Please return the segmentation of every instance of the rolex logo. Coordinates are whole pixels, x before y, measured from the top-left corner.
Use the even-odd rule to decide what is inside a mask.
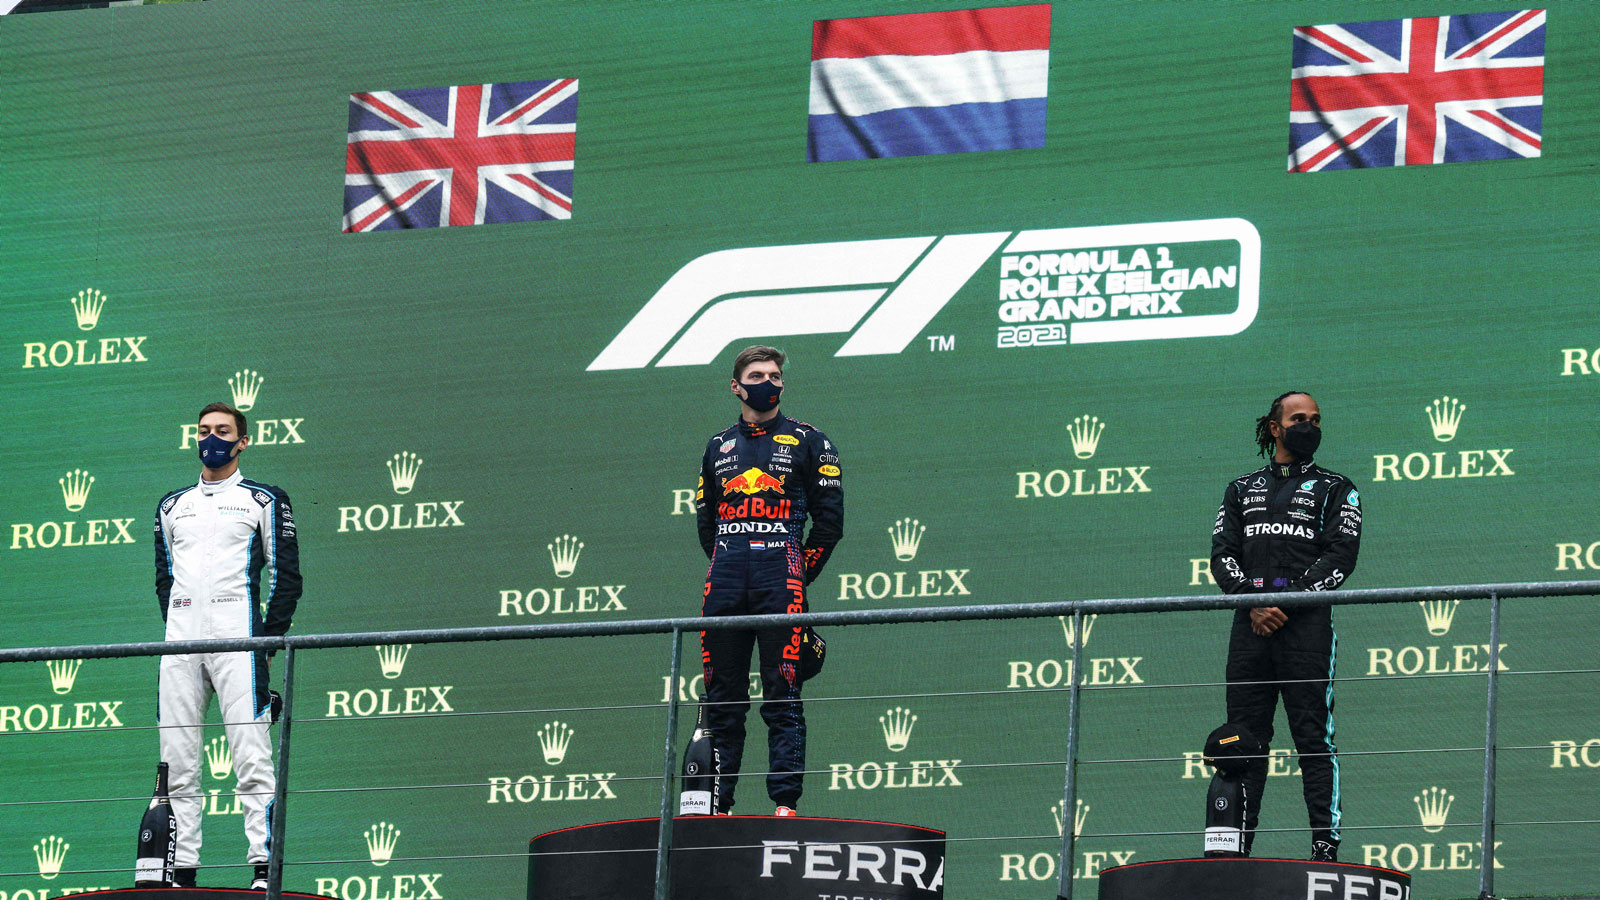
[[[394,493],[402,495],[407,494],[413,489],[417,475],[423,460],[414,453],[406,450],[396,454],[386,464],[390,473]]]
[[[1068,647],[1073,648],[1079,646],[1080,636],[1075,634],[1073,616],[1057,616],[1061,624]],[[1081,642],[1086,645],[1098,614],[1091,614],[1082,618]]]
[[[1465,407],[1458,399],[1445,396],[1434,401],[1424,409],[1431,424],[1434,437],[1441,442],[1449,442],[1455,437]]]
[[[1442,600],[1418,601],[1423,610],[1428,631],[1432,635],[1439,636],[1448,634],[1460,600]]]
[[[401,675],[412,644],[403,645],[386,645],[376,647],[383,676],[387,679],[396,679]]]
[[[912,730],[918,717],[906,709],[895,707],[879,718],[888,749],[892,752],[899,752],[907,747]]]
[[[243,369],[227,380],[232,393],[235,407],[242,411],[249,411],[255,404],[259,390],[264,381],[260,373],[249,369]]]
[[[52,880],[60,874],[65,856],[70,847],[62,838],[52,835],[44,838],[32,847],[36,858],[40,877],[46,880]]]
[[[1075,838],[1081,837],[1083,826],[1090,808],[1080,797],[1075,800],[1075,811],[1073,821],[1073,834]],[[1062,834],[1064,829],[1063,801],[1057,801],[1051,808],[1051,813],[1055,823],[1056,830],[1058,835]]]
[[[378,822],[364,832],[366,842],[372,864],[380,867],[388,864],[391,860],[400,832],[394,825],[386,822]]]
[[[1420,795],[1413,798],[1420,815],[1424,832],[1437,833],[1444,828],[1449,809],[1455,798],[1440,787],[1434,786],[1422,791]]]
[[[94,481],[94,477],[84,470],[76,469],[69,472],[58,481],[61,487],[66,508],[70,512],[80,511],[85,507],[88,495]]]
[[[562,578],[570,577],[574,572],[579,556],[584,545],[576,538],[570,535],[562,535],[546,546],[550,555],[556,576]]]
[[[550,765],[557,765],[563,762],[575,732],[564,722],[554,721],[544,725],[538,732],[539,741],[545,762]]]
[[[78,659],[68,660],[51,660],[47,662],[52,689],[58,695],[68,694],[72,689],[83,660]]]
[[[97,326],[98,319],[105,304],[105,297],[99,290],[89,289],[80,292],[69,301],[73,306],[78,328],[85,331],[93,330]]]
[[[1080,459],[1091,459],[1096,451],[1099,440],[1106,426],[1097,417],[1084,415],[1076,417],[1067,428],[1075,455]]]
[[[213,779],[220,780],[228,778],[233,768],[233,762],[230,748],[223,736],[217,736],[208,741],[205,747],[205,754],[210,775]]]
[[[904,517],[888,528],[896,559],[900,561],[910,561],[914,559],[926,528],[917,520]]]

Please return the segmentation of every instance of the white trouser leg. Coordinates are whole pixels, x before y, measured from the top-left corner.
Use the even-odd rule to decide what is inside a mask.
[[[204,714],[210,698],[210,689],[202,671],[200,655],[161,656],[158,685],[158,712],[161,760],[169,766],[169,791],[177,827],[175,865],[181,868],[193,868],[199,864],[202,804],[199,777],[200,752]]]
[[[268,862],[269,821],[268,812],[275,788],[275,776],[270,732],[271,710],[264,705],[257,716],[256,703],[258,692],[265,693],[265,665],[258,672],[252,652],[208,654],[207,666],[217,691],[228,743],[232,755],[243,814],[245,832],[249,844],[248,862],[259,864]]]

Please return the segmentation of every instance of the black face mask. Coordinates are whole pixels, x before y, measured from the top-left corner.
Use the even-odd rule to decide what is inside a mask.
[[[1284,429],[1282,440],[1283,445],[1298,461],[1307,462],[1312,460],[1320,444],[1322,435],[1319,427],[1310,422],[1302,422]]]

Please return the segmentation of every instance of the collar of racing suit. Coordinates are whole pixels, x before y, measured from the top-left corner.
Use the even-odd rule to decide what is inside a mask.
[[[742,433],[749,437],[757,437],[775,430],[776,425],[784,418],[780,408],[774,417],[761,423],[751,423],[740,417],[739,424]]]
[[[1271,466],[1273,474],[1280,478],[1295,477],[1308,471],[1313,465],[1313,461],[1297,461],[1289,463],[1279,463],[1274,461]]]
[[[211,495],[238,484],[242,479],[242,474],[237,468],[229,477],[219,482],[207,482],[202,476],[198,482],[199,488],[205,495]]]

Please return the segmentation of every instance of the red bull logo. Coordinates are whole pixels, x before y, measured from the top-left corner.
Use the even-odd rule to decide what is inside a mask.
[[[786,499],[775,502],[769,502],[759,497],[750,497],[736,503],[722,502],[718,508],[718,518],[723,520],[758,519],[785,520],[791,516],[791,501]]]
[[[723,494],[741,493],[752,495],[769,490],[779,494],[784,494],[783,486],[786,476],[774,477],[755,466],[732,478],[723,480]]]

